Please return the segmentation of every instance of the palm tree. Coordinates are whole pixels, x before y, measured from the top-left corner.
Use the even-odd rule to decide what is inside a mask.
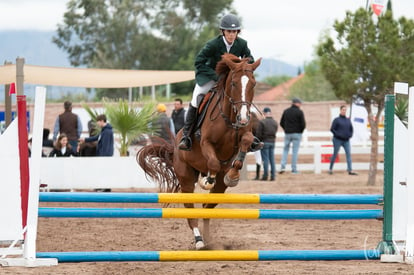
[[[156,116],[154,113],[154,104],[150,103],[146,104],[141,108],[130,106],[126,100],[121,99],[116,103],[104,102],[104,104],[109,121],[115,131],[119,133],[121,137],[119,150],[121,156],[127,156],[130,143],[141,134],[151,132],[151,125]]]
[[[145,104],[144,107],[140,108],[136,106],[129,106],[129,103],[125,100],[122,99],[117,102],[104,102],[104,112],[107,116],[109,122],[112,126],[115,132],[120,133],[120,146],[119,151],[121,156],[128,156],[128,148],[131,142],[141,134],[150,133],[154,130],[151,126],[153,121],[157,116],[154,112],[156,104],[150,103]],[[99,113],[83,103],[82,105],[89,114],[92,120],[96,122],[96,118]]]

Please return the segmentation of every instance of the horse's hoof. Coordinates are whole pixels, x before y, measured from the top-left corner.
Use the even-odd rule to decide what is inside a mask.
[[[196,250],[200,250],[204,248],[205,246],[204,242],[202,241],[197,241],[195,245],[196,246]]]
[[[210,190],[214,187],[215,183],[216,182],[209,182],[207,178],[208,177],[203,177],[198,180],[198,182],[199,186],[203,189],[206,190]]]
[[[225,185],[228,187],[233,187],[237,186],[239,182],[239,178],[233,179],[232,180],[229,176],[225,175],[224,180]]]

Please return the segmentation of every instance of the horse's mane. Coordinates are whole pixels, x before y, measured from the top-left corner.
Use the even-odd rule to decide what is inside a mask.
[[[230,53],[225,53],[222,55],[222,59],[217,63],[216,67],[216,71],[217,75],[221,76],[220,78],[223,85],[228,74],[230,70],[230,69],[227,64],[226,61],[230,61],[234,63],[241,63],[246,62],[246,64],[249,60],[249,58],[245,58],[241,59],[234,55]],[[222,77],[223,76],[225,76],[226,76],[226,77]]]
[[[230,69],[227,65],[225,60],[232,61],[233,63],[237,63],[248,62],[249,58],[245,58],[241,59],[234,55],[229,53],[226,53],[222,55],[222,59],[217,63],[216,68],[216,73],[219,75],[228,73]]]

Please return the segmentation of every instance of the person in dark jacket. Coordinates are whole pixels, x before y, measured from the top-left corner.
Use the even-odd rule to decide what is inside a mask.
[[[66,135],[67,134],[60,134],[56,142],[53,150],[49,153],[49,157],[64,157],[77,156],[77,153],[73,150],[72,146],[68,143],[68,139]]]
[[[93,141],[95,142],[81,143],[79,146],[79,156],[88,157],[92,156],[96,156],[97,141]],[[95,135],[100,132],[98,131],[96,122],[92,120],[89,120],[88,123],[88,131],[89,137],[95,136]]]
[[[263,167],[264,173],[261,180],[265,181],[268,180],[268,175],[269,165],[270,163],[270,180],[273,181],[275,180],[275,175],[276,171],[275,166],[275,159],[274,152],[275,146],[276,134],[278,127],[277,122],[273,119],[270,108],[266,107],[263,111],[265,118],[261,120],[257,132],[257,136],[260,140],[264,142],[264,146],[261,150],[261,155],[263,163]]]
[[[49,139],[50,130],[47,128],[43,128],[43,132],[42,147],[42,157],[47,157],[49,153],[53,150],[54,146],[53,140],[51,139]]]
[[[206,44],[197,55],[195,61],[195,71],[196,84],[193,93],[192,99],[189,105],[183,130],[183,135],[179,144],[179,149],[184,150],[191,150],[192,144],[190,137],[190,131],[196,119],[197,110],[199,102],[197,102],[198,96],[206,94],[216,83],[218,79],[218,76],[215,71],[217,63],[221,60],[221,56],[225,53],[230,53],[242,58],[250,58],[250,62],[254,63],[254,59],[252,56],[247,44],[247,41],[239,37],[238,36],[241,30],[241,25],[239,20],[234,14],[227,14],[221,19],[220,28],[221,34],[215,38],[207,42]]]
[[[280,121],[280,125],[284,130],[285,134],[284,141],[284,146],[282,158],[281,163],[281,169],[279,173],[284,173],[285,171],[290,146],[292,143],[292,160],[291,162],[292,174],[298,174],[297,165],[297,158],[303,131],[305,130],[306,124],[303,111],[300,109],[302,102],[299,98],[293,98],[291,107],[284,110]]]
[[[93,142],[97,141],[96,152],[96,156],[101,157],[108,157],[113,156],[114,150],[114,136],[112,127],[108,122],[107,124],[107,119],[105,115],[101,114],[96,117],[96,123],[101,129],[100,134],[90,137],[86,138],[82,138],[79,140],[81,144],[85,142]],[[102,188],[100,189],[93,189],[97,192],[111,192],[111,188]]]
[[[343,104],[340,108],[340,115],[333,120],[330,130],[333,134],[333,155],[331,156],[329,170],[329,174],[333,174],[332,170],[336,158],[338,153],[341,146],[344,148],[346,156],[347,164],[347,170],[349,175],[357,175],[357,173],[352,170],[352,160],[351,156],[350,143],[349,139],[353,136],[353,126],[350,119],[346,117],[346,113],[347,109]]]
[[[82,132],[82,124],[80,119],[78,115],[72,113],[72,103],[69,101],[64,101],[64,112],[58,116],[55,122],[53,136],[53,142],[56,142],[59,133],[61,134],[63,133],[67,135],[68,140],[72,147],[76,150],[78,143],[80,137]]]
[[[184,108],[183,107],[183,103],[181,98],[176,98],[174,102],[174,109],[171,115],[171,118],[174,124],[175,134],[177,134],[180,129],[183,128],[185,120],[185,114],[186,112]]]
[[[156,135],[156,136],[160,137],[166,141],[170,143],[173,141],[174,135],[174,126],[172,120],[167,116],[166,112],[166,108],[165,104],[159,103],[156,108],[158,115],[156,119],[153,123],[154,131]]]
[[[81,138],[80,141],[81,143],[86,142],[91,142],[98,141],[98,142],[96,150],[96,156],[102,156],[100,157],[109,156],[113,156],[114,150],[114,136],[112,127],[108,122],[107,124],[107,120],[106,115],[102,114],[97,116],[96,121],[97,125],[101,128],[101,132],[97,135],[91,137],[85,138]]]

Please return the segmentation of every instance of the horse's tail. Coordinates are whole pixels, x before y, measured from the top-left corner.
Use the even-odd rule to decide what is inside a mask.
[[[152,140],[152,144],[147,145],[140,149],[136,157],[138,163],[145,173],[147,177],[148,176],[158,184],[160,193],[161,192],[175,193],[180,191],[180,187],[173,166],[173,160],[174,146],[163,139],[158,138]]]

